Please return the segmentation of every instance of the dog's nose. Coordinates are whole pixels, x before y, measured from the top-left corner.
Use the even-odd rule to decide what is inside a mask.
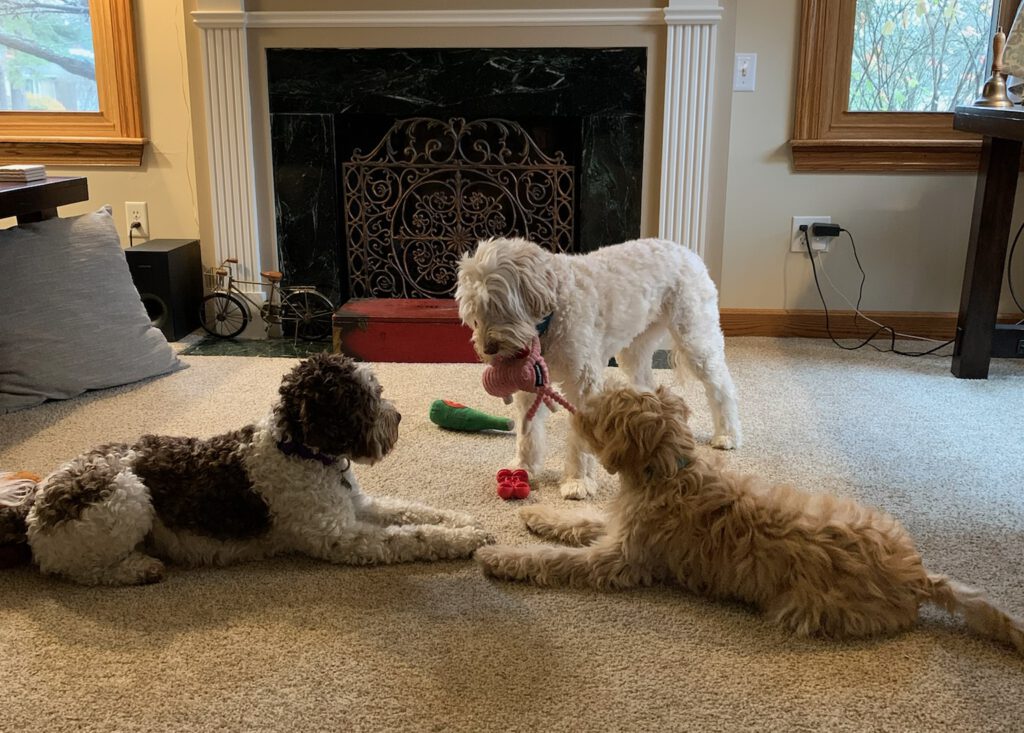
[[[402,414],[396,411],[397,421],[399,423],[401,422],[402,418]]]
[[[484,347],[484,353],[488,355],[493,355],[497,354],[500,348],[498,344],[492,341],[486,341]]]

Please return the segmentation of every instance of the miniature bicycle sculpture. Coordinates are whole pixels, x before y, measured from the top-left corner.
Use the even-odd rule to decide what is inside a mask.
[[[211,335],[225,339],[232,338],[243,332],[252,317],[252,308],[257,308],[268,332],[277,325],[285,336],[311,341],[326,339],[332,332],[332,318],[335,308],[331,301],[313,286],[281,287],[282,273],[275,271],[262,271],[261,275],[265,283],[234,279],[231,266],[238,263],[236,257],[224,260],[216,270],[207,273],[212,292],[204,297],[200,309],[201,326]],[[267,301],[261,304],[239,288],[238,284],[270,287]]]

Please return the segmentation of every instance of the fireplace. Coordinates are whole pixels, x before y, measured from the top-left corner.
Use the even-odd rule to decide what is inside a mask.
[[[728,96],[716,95],[716,66],[728,61],[728,54],[717,46],[717,30],[724,12],[717,0],[665,0],[657,5],[631,2],[615,8],[605,2],[553,8],[498,2],[487,8],[436,8],[411,0],[396,0],[378,8],[329,7],[318,0],[196,0],[192,15],[199,30],[206,118],[210,208],[201,224],[207,264],[234,257],[240,276],[256,281],[263,269],[284,269],[292,282],[311,282],[339,297],[349,281],[347,256],[340,255],[339,232],[345,227],[337,127],[344,114],[383,115],[393,121],[418,117],[472,121],[493,117],[529,126],[531,114],[565,120],[560,103],[573,100],[592,107],[578,111],[582,133],[575,177],[574,243],[582,251],[639,234],[677,240],[703,257],[709,232],[717,239],[721,224],[721,171],[725,165],[724,146],[714,145],[713,118],[727,110]],[[569,95],[573,71],[514,55],[558,44],[568,53],[610,49],[608,59],[634,52],[643,59],[634,68],[646,73],[646,127],[639,127],[638,85],[626,85],[620,108],[615,106],[622,79],[591,69],[598,81],[582,99]],[[436,89],[431,65],[416,66],[441,51],[459,53],[467,65],[449,86]],[[514,49],[481,67],[466,47]],[[473,80],[493,72],[505,75],[492,86],[473,85]],[[374,58],[394,61],[390,69],[372,64]],[[244,286],[251,297],[262,297],[259,286]],[[537,140],[539,148],[550,156],[546,141]],[[623,195],[607,195],[609,185]],[[634,174],[642,159],[643,177]]]
[[[351,298],[447,298],[453,296],[458,259],[482,237],[523,235],[556,252],[581,252],[639,236],[646,78],[646,48],[505,48],[485,49],[267,49],[272,161],[278,260],[287,282],[315,284],[340,304]]]

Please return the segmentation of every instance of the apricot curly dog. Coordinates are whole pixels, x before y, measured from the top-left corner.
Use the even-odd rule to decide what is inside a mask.
[[[545,538],[582,546],[481,547],[475,555],[487,574],[500,579],[527,581],[537,584],[621,588],[667,582],[712,598],[741,600],[758,607],[776,624],[798,634],[835,638],[871,636],[895,632],[915,625],[921,603],[931,603],[964,616],[969,627],[983,635],[1008,643],[1024,654],[1024,624],[993,606],[979,591],[926,570],[909,534],[892,516],[837,496],[805,493],[787,485],[772,485],[761,479],[720,470],[697,456],[684,401],[663,386],[653,393],[622,387],[607,389],[591,398],[574,418],[574,426],[609,472],[620,475],[621,489],[604,516],[594,510],[561,511],[545,506],[525,507],[520,514],[530,530]]]

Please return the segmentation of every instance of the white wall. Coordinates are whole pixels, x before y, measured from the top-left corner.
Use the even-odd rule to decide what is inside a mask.
[[[733,93],[721,286],[723,308],[820,308],[807,256],[787,251],[792,215],[830,215],[854,234],[867,277],[864,298],[864,309],[951,312],[958,310],[976,177],[972,174],[921,174],[793,173],[787,143],[792,133],[800,0],[733,0],[737,10],[735,51],[758,53],[757,88],[754,93]],[[847,294],[855,298],[859,278],[845,235],[824,258],[829,273]],[[1012,312],[1009,297],[1004,293],[1001,312]],[[1024,290],[1024,267],[1017,272],[1017,281]],[[834,294],[829,302],[846,308]],[[1024,249],[1018,253],[1024,266]]]

